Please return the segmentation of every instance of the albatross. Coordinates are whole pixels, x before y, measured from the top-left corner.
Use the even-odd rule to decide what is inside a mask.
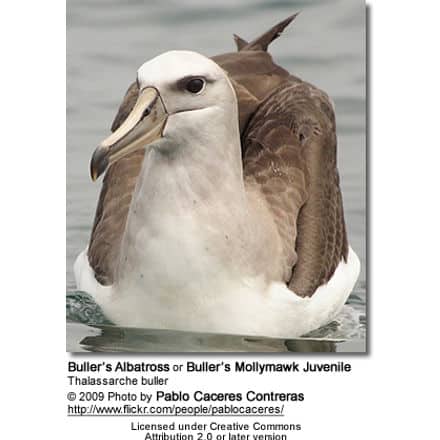
[[[327,94],[276,65],[268,51],[269,45],[298,14],[294,14],[250,42],[234,35],[238,51],[209,58],[191,51],[169,51],[154,58],[139,67],[136,81],[129,87],[112,126],[112,133],[96,148],[91,160],[91,174],[93,181],[105,173],[89,244],[75,261],[74,270],[78,289],[90,294],[110,320],[118,325],[139,327],[291,338],[303,335],[330,322],[337,316],[355,285],[360,269],[359,259],[348,244],[336,157],[337,138],[333,104]]]

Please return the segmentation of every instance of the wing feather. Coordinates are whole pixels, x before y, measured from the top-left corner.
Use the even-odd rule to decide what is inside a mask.
[[[128,155],[110,166],[104,177],[97,207],[88,249],[88,255],[89,263],[95,274],[95,278],[103,285],[111,285],[113,282],[120,246],[125,228],[128,213],[138,176],[140,172],[145,151],[139,150]],[[137,83],[132,83],[127,91],[112,125],[112,131],[116,131],[132,110],[138,95]]]
[[[318,286],[327,283],[340,261],[347,258],[348,247],[336,159],[336,131],[334,113],[327,95],[312,85],[292,77],[263,102],[252,117],[243,138],[245,152],[243,161],[245,180],[259,186],[260,190],[272,212],[283,246],[282,272],[284,280],[295,293],[302,296],[311,296]]]

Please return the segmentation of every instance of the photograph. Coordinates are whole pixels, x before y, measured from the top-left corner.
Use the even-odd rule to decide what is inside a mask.
[[[83,0],[67,2],[67,27],[66,350],[70,352],[254,352],[327,352],[368,353],[367,231],[367,131],[367,8],[361,0],[204,2],[200,0],[171,1]]]

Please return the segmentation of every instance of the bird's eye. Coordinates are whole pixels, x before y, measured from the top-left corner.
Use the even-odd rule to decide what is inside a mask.
[[[187,91],[191,93],[196,94],[200,92],[204,87],[205,86],[205,82],[203,79],[199,78],[195,78],[188,81],[185,87]]]

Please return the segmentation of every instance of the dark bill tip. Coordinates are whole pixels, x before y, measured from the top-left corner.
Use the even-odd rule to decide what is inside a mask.
[[[94,152],[91,160],[90,167],[90,173],[92,181],[96,181],[106,170],[108,166],[108,151],[99,146]]]

